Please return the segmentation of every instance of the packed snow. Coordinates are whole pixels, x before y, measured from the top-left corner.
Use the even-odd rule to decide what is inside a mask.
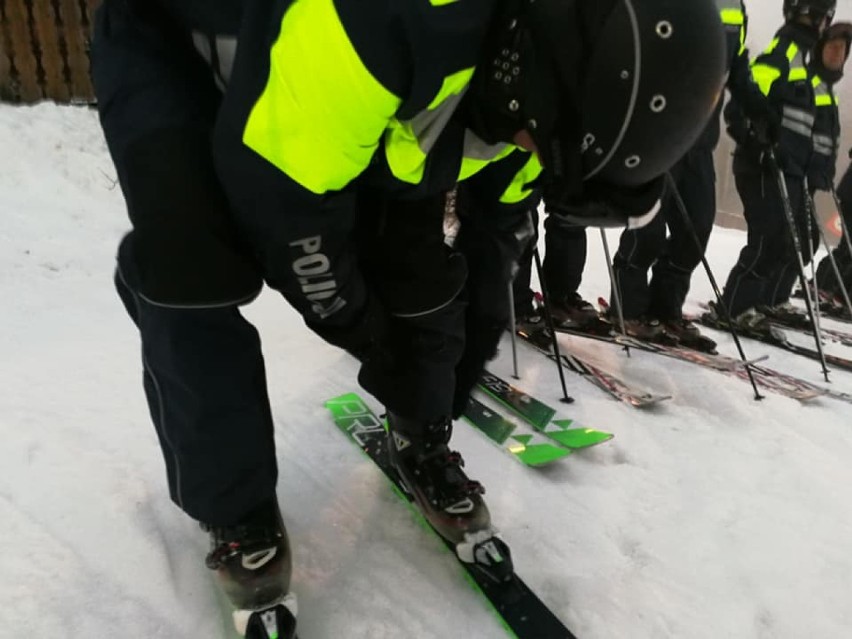
[[[673,400],[647,412],[629,408],[569,372],[567,382],[574,405],[560,405],[557,372],[546,359],[520,345],[520,386],[583,424],[613,432],[616,439],[539,471],[524,467],[467,425],[458,424],[453,444],[464,453],[470,474],[485,483],[492,515],[512,549],[519,574],[580,638],[843,638],[852,633],[852,426],[849,405],[823,399],[804,404],[773,394],[756,403],[747,384],[731,377],[646,353],[625,354],[610,345],[566,337],[563,343],[642,388],[673,396]],[[111,280],[115,247],[129,223],[94,111],[43,104],[33,107],[0,107],[0,389],[0,525],[4,548],[0,556],[0,636],[177,638],[233,636],[228,612],[204,563],[207,536],[168,500],[162,459],[143,399],[138,336],[114,293]],[[322,402],[356,388],[356,362],[313,336],[275,291],[267,291],[245,311],[263,335],[280,468],[279,496],[295,552],[294,590],[298,593],[302,638],[499,638],[505,633],[437,538],[418,525],[376,468],[335,429]],[[817,363],[746,341],[749,358],[770,354],[770,366],[819,382]],[[741,232],[716,229],[708,252],[722,282],[746,237]],[[593,299],[609,290],[597,232],[590,231],[590,257],[581,292]],[[698,272],[689,305],[712,298],[707,279]],[[507,342],[490,369],[506,378],[512,371]],[[832,388],[852,392],[852,374],[834,372]],[[722,353],[736,355],[731,341],[716,333]]]

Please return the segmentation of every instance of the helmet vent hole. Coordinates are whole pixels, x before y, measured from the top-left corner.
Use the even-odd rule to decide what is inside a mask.
[[[629,156],[625,161],[625,166],[630,169],[633,169],[639,166],[641,162],[641,158],[637,155]]]
[[[663,20],[658,22],[656,26],[656,32],[659,37],[663,39],[669,39],[673,35],[674,31],[672,24],[668,20]]]
[[[667,105],[667,101],[664,95],[659,94],[652,97],[650,106],[651,110],[655,113],[660,113],[664,111]]]

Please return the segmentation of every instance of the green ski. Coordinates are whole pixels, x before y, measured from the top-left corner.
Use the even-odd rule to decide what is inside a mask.
[[[508,383],[499,377],[487,371],[483,371],[479,383],[479,388],[493,399],[509,409],[540,433],[563,446],[573,450],[587,448],[608,441],[615,436],[609,433],[579,426],[573,420],[567,419],[553,420],[556,410]]]
[[[434,531],[417,508],[401,483],[395,470],[389,465],[387,453],[387,434],[384,422],[377,417],[356,393],[349,393],[326,401],[325,405],[332,413],[335,424],[341,432],[376,464],[390,482],[395,493],[406,502],[421,524],[434,532],[463,567],[468,581],[487,601],[508,636],[515,639],[577,639],[515,572],[507,580],[497,581],[474,563],[468,563],[460,559],[452,543],[444,539]],[[495,636],[496,628],[488,635]]]
[[[490,439],[502,447],[520,462],[528,466],[542,466],[563,458],[571,454],[571,450],[555,444],[548,439],[536,433],[523,434],[515,433],[517,426],[513,423],[472,396],[463,414],[464,419],[484,434]]]

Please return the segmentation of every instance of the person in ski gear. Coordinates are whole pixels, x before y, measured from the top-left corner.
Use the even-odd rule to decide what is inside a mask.
[[[816,98],[813,72],[808,65],[810,53],[820,36],[833,20],[836,0],[784,0],[785,23],[765,50],[752,63],[752,77],[773,108],[768,117],[754,119],[733,99],[725,110],[729,133],[737,143],[733,165],[736,188],[743,203],[749,238],[727,279],[722,299],[735,322],[746,328],[765,325],[765,316],[760,309],[787,302],[798,272],[797,260],[789,232],[781,191],[777,183],[776,163],[783,175],[800,237],[807,239],[806,178],[813,151],[813,128],[816,115]]]
[[[834,184],[835,170],[840,140],[840,118],[838,102],[834,89],[835,85],[841,80],[852,42],[852,23],[835,23],[825,32],[815,48],[812,63],[815,75],[820,80],[816,88],[817,100],[817,113],[814,126],[814,155],[808,173],[808,183],[811,196],[818,190],[831,191]],[[842,237],[839,245],[833,250],[832,254],[841,273],[842,284],[838,281],[829,257],[822,258],[816,272],[818,287],[827,302],[844,306],[842,286],[846,286],[847,292],[852,281],[852,263],[847,242]],[[852,178],[848,168],[836,189],[842,206],[839,214],[843,215],[847,228],[852,220],[846,202],[852,201]]]
[[[842,79],[845,64],[849,55],[849,48],[852,41],[852,24],[844,22],[832,24],[823,34],[815,46],[809,66],[814,78],[816,112],[813,131],[814,150],[807,174],[809,191],[812,197],[817,191],[830,192],[834,184],[841,129],[838,101],[835,91],[836,84]]]
[[[663,199],[661,211],[650,223],[638,229],[624,231],[614,260],[615,274],[621,284],[620,292],[626,331],[633,337],[655,340],[666,334],[686,345],[697,343],[701,338],[696,326],[683,318],[682,310],[689,288],[691,275],[703,256],[716,215],[715,171],[713,153],[720,136],[719,120],[722,107],[721,99],[710,122],[696,143],[671,171],[702,245],[698,247],[670,193]],[[578,294],[586,261],[587,249],[586,227],[572,223],[559,216],[549,216],[545,221],[545,245],[543,273],[555,324],[582,330],[598,320],[597,309]],[[765,101],[750,76],[748,51],[745,46],[747,31],[746,7],[741,0],[717,0],[716,4],[726,33],[729,72],[727,86],[740,103],[760,115],[766,110]],[[513,286],[516,321],[522,325],[541,325],[541,313],[534,305],[534,296],[530,287],[532,252],[532,246],[523,254]],[[538,228],[538,212],[532,208],[534,229]],[[610,307],[615,312],[615,300],[611,298]],[[648,270],[654,266],[649,283]]]
[[[815,216],[814,194],[819,190],[830,191],[833,186],[840,138],[840,122],[837,98],[833,86],[842,78],[844,65],[847,59],[851,25],[847,23],[834,23],[824,32],[815,46],[809,62],[809,70],[812,75],[815,99],[815,115],[812,135],[813,151],[807,170],[805,212],[806,217],[804,234],[800,233],[804,264],[809,264],[820,243],[820,222]],[[780,269],[768,283],[769,289],[777,291],[774,305],[758,309],[771,318],[785,322],[807,322],[806,315],[789,302],[797,274],[797,269]],[[830,262],[827,267],[831,270]]]
[[[672,169],[671,174],[689,217],[688,223],[671,192],[664,199],[660,215],[642,229],[623,231],[613,262],[627,333],[636,337],[649,340],[672,339],[686,346],[699,345],[702,338],[696,326],[683,318],[683,308],[690,285],[691,276],[703,257],[716,216],[715,171],[713,153],[720,136],[720,116],[722,105],[720,101],[716,112],[698,141]],[[748,21],[744,3],[739,0],[717,0],[717,7],[726,30],[729,72],[727,87],[733,99],[756,118],[764,117],[769,106],[751,77],[748,51],[745,45]],[[613,291],[609,307],[616,309]],[[701,246],[696,244],[693,228]]]
[[[448,448],[452,426],[508,321],[507,288],[525,239],[526,211],[540,193],[552,212],[597,224],[645,222],[658,210],[663,174],[694,141],[715,105],[725,72],[722,29],[711,0],[575,0],[355,3],[344,0],[262,0],[210,3],[197,0],[105,0],[97,14],[91,61],[100,117],[134,228],[119,245],[116,287],[141,336],[145,391],[165,459],[171,496],[177,505],[211,532],[210,566],[217,571],[233,604],[249,612],[269,608],[289,625],[290,552],[275,493],[277,473],[273,426],[259,336],[239,309],[257,296],[263,283],[283,294],[317,335],[361,359],[360,381],[388,410],[389,453],[404,483],[436,530],[461,549],[475,550],[493,534],[480,486],[466,477],[461,456]],[[463,224],[453,249],[444,244],[443,220],[448,192],[457,186]]]
[[[842,313],[847,313],[841,285],[838,281],[829,257],[825,256],[819,263],[816,275],[821,302],[828,305]],[[850,164],[841,178],[836,190],[839,206],[838,214],[843,216],[846,229],[852,228],[852,164]],[[844,233],[832,253],[841,274],[841,281],[847,292],[852,291],[852,256],[850,252],[848,239]]]

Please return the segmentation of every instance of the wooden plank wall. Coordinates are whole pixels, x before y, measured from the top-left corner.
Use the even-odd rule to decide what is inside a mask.
[[[92,13],[101,0],[0,0],[0,101],[21,102],[33,102],[45,99],[66,103],[92,102],[94,98],[90,80],[88,52],[90,39]]]

